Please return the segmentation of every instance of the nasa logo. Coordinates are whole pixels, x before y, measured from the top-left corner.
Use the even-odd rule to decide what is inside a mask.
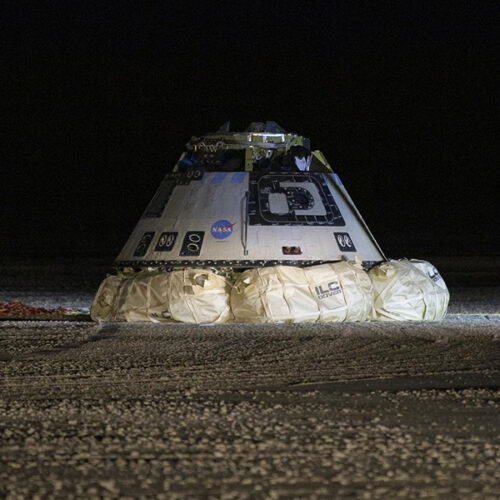
[[[228,238],[233,232],[233,228],[236,223],[232,223],[227,220],[218,220],[212,225],[211,229],[211,233],[214,238],[221,240]]]

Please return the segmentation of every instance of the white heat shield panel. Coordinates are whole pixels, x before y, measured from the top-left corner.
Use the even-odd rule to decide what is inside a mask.
[[[313,172],[204,172],[200,168],[167,175],[116,260],[117,266],[234,266],[247,267],[278,264],[303,265],[351,259],[358,255],[365,263],[382,262],[384,256],[336,174]]]

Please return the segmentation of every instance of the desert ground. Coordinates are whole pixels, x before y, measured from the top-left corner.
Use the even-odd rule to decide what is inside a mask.
[[[46,497],[165,498],[498,498],[500,494],[500,284],[493,260],[467,273],[448,267],[451,301],[448,316],[441,322],[280,324],[270,325],[99,324],[88,322],[0,321],[0,494],[1,498]],[[48,265],[14,263],[1,268],[0,301],[20,300],[34,305],[88,307],[106,267],[100,260]]]

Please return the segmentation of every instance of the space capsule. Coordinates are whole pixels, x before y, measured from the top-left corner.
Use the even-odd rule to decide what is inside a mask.
[[[309,139],[294,133],[288,133],[275,122],[252,122],[243,133],[231,131],[229,121],[213,133],[192,137],[172,171],[167,173],[115,262],[116,267],[138,269],[155,268],[168,270],[199,267],[244,269],[277,265],[306,266],[360,258],[366,268],[385,260],[383,253],[341,181],[320,151],[311,149]]]

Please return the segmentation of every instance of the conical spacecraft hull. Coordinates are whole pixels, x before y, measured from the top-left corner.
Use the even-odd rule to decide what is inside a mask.
[[[333,172],[320,152],[308,152],[308,140],[294,134],[270,132],[263,124],[263,131],[238,133],[221,132],[193,138],[172,173],[167,174],[116,260],[117,267],[156,267],[167,268],[200,266],[244,268],[267,265],[308,265],[360,257],[367,266],[384,260],[384,256],[338,176]]]

